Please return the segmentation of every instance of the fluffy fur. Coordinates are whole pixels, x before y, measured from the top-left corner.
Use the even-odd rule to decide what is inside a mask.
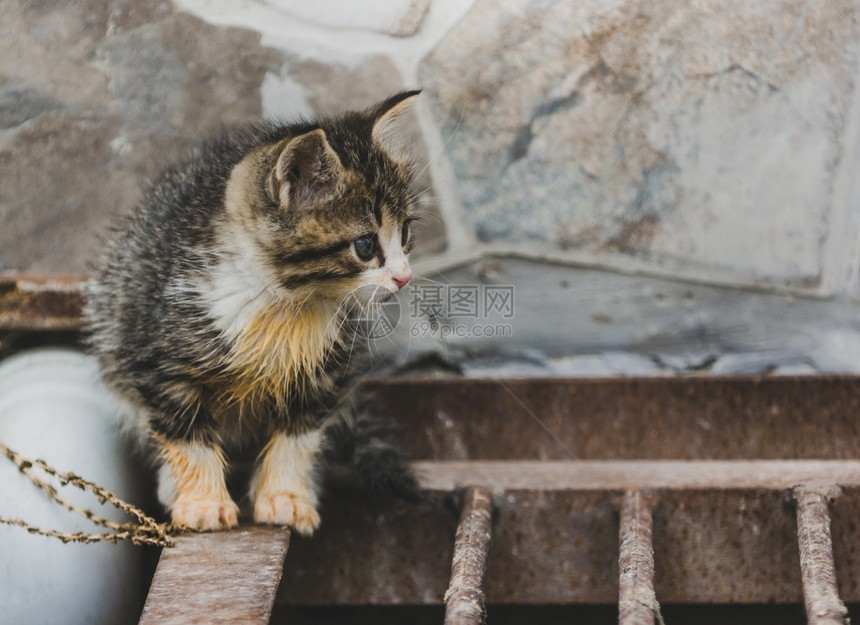
[[[389,149],[400,119],[418,93],[408,91],[368,109],[337,118],[283,125],[264,123],[227,133],[182,163],[166,170],[147,192],[141,206],[116,233],[87,301],[93,348],[107,384],[134,410],[136,428],[153,448],[160,467],[159,496],[177,524],[203,530],[232,527],[238,512],[225,487],[226,447],[256,445],[260,452],[250,491],[257,522],[287,524],[308,535],[318,526],[320,462],[331,430],[351,438],[352,458],[366,482],[411,497],[418,487],[402,457],[367,420],[352,392],[357,343],[348,308],[365,305],[400,289],[411,277],[407,254],[412,244],[409,223],[415,217],[410,166]]]

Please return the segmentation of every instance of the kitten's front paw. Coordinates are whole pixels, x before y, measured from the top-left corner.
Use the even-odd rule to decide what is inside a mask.
[[[238,525],[238,507],[232,500],[190,499],[178,499],[172,507],[172,521],[174,525],[199,531],[212,531],[232,528]]]
[[[257,523],[280,525],[289,525],[302,535],[310,536],[320,523],[320,517],[312,503],[306,498],[291,492],[275,492],[275,493],[259,495],[255,503],[254,512],[254,519]]]

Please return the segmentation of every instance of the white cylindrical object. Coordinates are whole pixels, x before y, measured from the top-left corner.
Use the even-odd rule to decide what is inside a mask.
[[[126,501],[141,502],[141,480],[127,444],[121,439],[117,430],[119,411],[99,379],[95,358],[70,349],[43,349],[21,353],[0,362],[0,441],[26,458],[40,458],[59,471],[71,472],[110,490]],[[101,624],[136,623],[141,605],[141,549],[128,543],[65,544],[57,539],[30,534],[18,527],[0,525],[0,623]],[[0,516],[18,518],[38,527],[68,532],[84,531],[88,533],[108,531],[61,507],[30,482],[5,456],[0,456]],[[95,497],[69,486],[61,489],[62,497],[103,517],[122,521],[129,520],[112,506],[101,506]]]

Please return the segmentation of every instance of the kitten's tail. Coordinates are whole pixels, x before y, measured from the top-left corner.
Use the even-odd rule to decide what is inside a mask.
[[[348,421],[342,421],[329,430],[330,448],[339,460],[348,462],[351,466],[354,476],[373,498],[380,499],[393,496],[414,503],[421,502],[423,496],[418,480],[402,451],[398,448],[392,439],[391,428],[379,420],[368,415],[365,410],[360,410]]]

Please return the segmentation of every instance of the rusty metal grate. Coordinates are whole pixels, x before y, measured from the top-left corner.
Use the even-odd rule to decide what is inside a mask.
[[[823,486],[828,478],[842,476],[857,480],[860,463],[850,461],[845,463],[823,463],[816,468],[808,467],[799,473],[811,477],[819,486],[800,485],[790,489],[796,505],[798,550],[800,566],[797,575],[802,578],[804,601],[809,625],[841,625],[847,623],[847,610],[838,593],[832,544],[828,502],[842,493],[834,483]],[[618,608],[620,625],[653,625],[656,621],[663,622],[654,587],[655,562],[652,540],[652,505],[660,491],[632,489],[624,492],[620,502],[619,539],[619,593]],[[488,490],[471,485],[463,491],[464,502],[455,545],[451,581],[446,597],[446,625],[476,625],[484,622],[482,583],[491,531],[490,512],[492,497]],[[754,466],[760,463],[743,463],[742,468],[753,473],[768,473],[767,480],[793,481],[791,471],[779,466]],[[739,478],[736,482],[716,480],[714,487],[734,486],[746,488],[755,485],[750,481]],[[717,463],[712,468],[716,474],[723,468]]]
[[[324,525],[313,541],[290,541],[289,531],[249,526],[234,532],[184,537],[161,559],[141,622],[204,622],[267,623],[275,605],[437,605],[445,600],[445,623],[481,623],[488,604],[617,604],[620,624],[651,624],[660,620],[659,604],[804,603],[809,624],[847,623],[845,601],[860,601],[860,378],[846,375],[793,378],[677,378],[585,380],[375,380],[368,384],[379,392],[379,411],[403,424],[403,439],[429,494],[430,504],[368,513],[350,493],[337,491],[323,503]],[[6,277],[0,283],[0,339],[20,333],[55,335],[80,328],[81,289],[78,277]],[[460,505],[456,516],[443,503],[453,495]]]
[[[275,528],[247,527],[233,532],[187,536],[180,539],[177,546],[163,555],[140,623],[169,623],[222,622],[256,624],[269,622],[289,542],[289,532]],[[860,461],[821,462],[801,464],[796,473],[785,470],[787,463],[743,462],[729,476],[710,481],[715,489],[731,483],[738,488],[757,488],[766,483],[783,492],[782,484],[801,474],[810,476],[817,486],[802,485],[789,489],[796,506],[799,567],[795,574],[801,579],[808,620],[811,625],[847,624],[847,610],[838,595],[827,502],[841,494],[837,486],[820,486],[826,476],[860,475]],[[662,620],[654,584],[655,568],[652,511],[665,485],[652,480],[647,489],[628,489],[616,501],[619,509],[618,540],[618,611],[620,625],[651,625]],[[450,580],[445,597],[445,625],[477,625],[485,621],[484,576],[505,575],[505,571],[486,570],[493,526],[495,496],[489,488],[474,485],[456,490],[462,503],[453,545]],[[496,475],[497,486],[506,487],[534,483],[548,475],[567,474],[579,489],[589,480],[600,479],[600,470],[556,462],[549,473],[537,463],[517,463],[515,481],[512,473]],[[428,462],[422,467],[430,490],[449,486],[453,475],[469,482],[470,470],[462,464],[432,467]],[[472,469],[479,482],[485,482],[495,467],[478,462]],[[701,488],[705,473],[692,471],[688,482]],[[713,462],[711,469],[727,469],[726,463]],[[577,477],[593,472],[597,473],[580,482]],[[687,486],[676,480],[672,488]]]

